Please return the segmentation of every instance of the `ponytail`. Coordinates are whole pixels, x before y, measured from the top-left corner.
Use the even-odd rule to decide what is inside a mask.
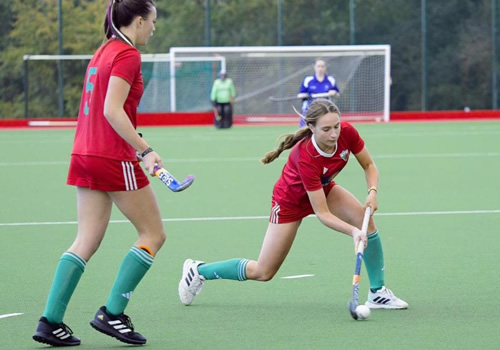
[[[115,1],[114,0],[110,0],[108,3],[105,19],[104,24],[104,32],[107,39],[111,38],[115,33],[114,34],[113,28],[111,14],[113,10]]]
[[[268,164],[278,158],[280,154],[284,151],[292,148],[296,144],[303,139],[313,134],[310,129],[307,127],[298,130],[295,134],[287,134],[280,136],[278,140],[283,140],[279,144],[276,150],[268,152],[264,156],[261,161],[264,164]]]

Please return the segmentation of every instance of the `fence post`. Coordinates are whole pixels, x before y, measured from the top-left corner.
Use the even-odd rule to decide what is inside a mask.
[[[26,120],[29,116],[29,87],[28,82],[29,84],[28,73],[29,73],[28,69],[28,65],[29,55],[25,55],[23,56],[24,64],[24,112],[24,117]]]

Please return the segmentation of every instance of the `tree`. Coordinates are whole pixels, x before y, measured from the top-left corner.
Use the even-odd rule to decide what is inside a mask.
[[[1,62],[0,75],[3,81],[1,89],[2,99],[0,103],[0,108],[2,116],[18,118],[24,116],[24,91],[23,78],[24,74],[23,59],[24,54],[58,54],[58,0],[27,0],[22,2],[14,2],[11,9],[13,21],[12,28],[7,37],[5,50],[1,52]],[[106,5],[99,1],[63,1],[63,36],[64,42],[63,53],[68,54],[93,52],[103,40],[102,26]],[[43,117],[55,115],[54,111],[57,107],[57,93],[48,94],[47,91],[57,91],[57,76],[55,62],[29,62],[30,86],[29,90],[30,106],[30,115]],[[65,83],[65,115],[75,115],[78,109],[85,70],[85,65],[80,62],[78,64],[70,63],[63,64],[64,79]]]
[[[316,1],[298,0],[296,1],[284,1],[284,45],[344,45],[349,44],[349,14],[348,1],[338,1],[320,0]]]
[[[427,1],[428,108],[436,110],[462,108],[466,105],[474,109],[491,108],[491,0]],[[378,0],[364,1],[356,0],[356,44],[391,44],[392,75],[391,106],[392,110],[419,110],[421,106],[421,0]],[[0,4],[0,117],[22,117],[24,113],[23,54],[58,54],[57,25],[57,12],[58,0],[24,0]],[[209,0],[211,7],[211,30],[212,46],[246,46],[277,45],[277,12],[278,0]],[[283,45],[324,45],[349,44],[349,2],[325,0],[285,0],[283,4]],[[205,8],[207,0],[156,0],[158,15],[155,35],[148,46],[139,48],[143,52],[167,53],[172,46],[205,46]],[[104,36],[102,28],[107,1],[97,0],[63,0],[63,50],[65,54],[92,54],[102,42]],[[52,116],[57,114],[57,77],[54,63],[30,62],[30,115],[35,116]],[[65,87],[65,115],[74,116],[78,110],[86,62],[63,64]]]

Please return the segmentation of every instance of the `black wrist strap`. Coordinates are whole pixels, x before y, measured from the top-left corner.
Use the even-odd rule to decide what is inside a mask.
[[[148,148],[143,152],[142,152],[140,156],[142,157],[140,158],[143,158],[148,154],[154,151],[153,150],[150,146],[149,148]]]

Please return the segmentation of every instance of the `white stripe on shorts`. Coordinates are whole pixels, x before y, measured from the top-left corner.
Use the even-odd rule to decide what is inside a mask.
[[[138,189],[135,173],[133,163],[131,162],[129,162],[131,172],[132,176],[131,180],[132,180],[133,185],[133,189],[136,190]]]
[[[138,188],[136,180],[135,173],[133,168],[133,164],[130,162],[126,162],[122,161],[122,166],[124,178],[125,185],[126,187],[126,191],[133,190],[137,190]]]
[[[271,223],[279,224],[279,215],[280,207],[278,203],[275,203],[275,204],[272,209],[271,219]]]

